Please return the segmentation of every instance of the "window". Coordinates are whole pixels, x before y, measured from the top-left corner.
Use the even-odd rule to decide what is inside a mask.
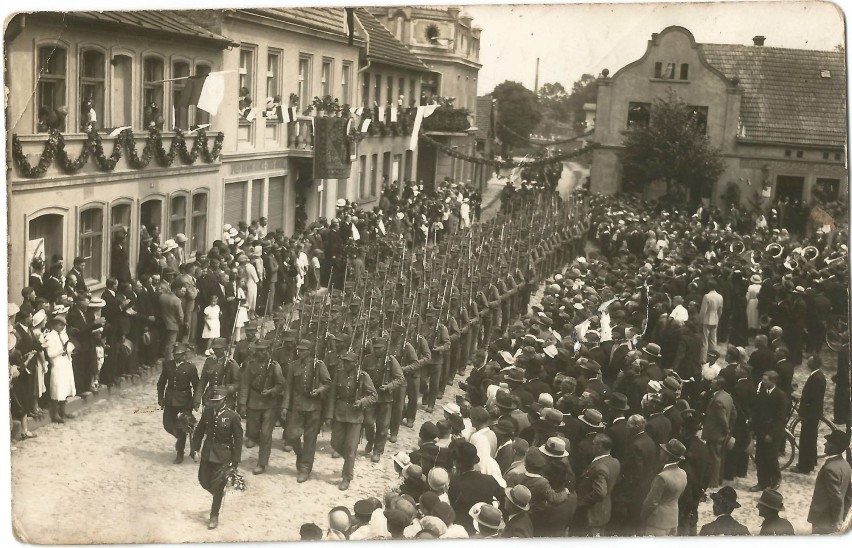
[[[832,178],[817,178],[814,194],[822,201],[833,201],[839,199],[840,181],[841,180]]]
[[[362,77],[362,90],[361,94],[362,96],[363,106],[369,108],[370,104],[370,86],[371,78],[370,73],[364,73]]]
[[[385,102],[392,105],[394,100],[393,85],[393,77],[389,75],[386,78],[386,89]]]
[[[374,154],[371,156],[370,177],[370,196],[374,197],[378,195],[377,178],[377,174],[378,154]]]
[[[143,117],[144,127],[147,129],[152,121],[160,129],[164,128],[162,120],[167,116],[163,111],[164,105],[163,101],[164,91],[164,64],[162,60],[158,58],[151,57],[143,59]]]
[[[66,90],[67,56],[66,50],[60,47],[56,47],[52,46],[41,46],[38,51],[38,69],[39,73],[37,93],[38,109],[38,131],[46,131],[50,126],[60,131],[65,131],[65,117],[56,114],[57,108],[66,106]]]
[[[796,157],[799,158],[803,158],[803,152],[802,150],[798,150],[796,153]]]
[[[199,192],[192,195],[192,222],[190,239],[190,253],[194,253],[198,251],[206,252],[207,208],[207,200],[208,196],[207,192]]]
[[[661,78],[662,72],[662,63],[660,62],[656,62],[654,66],[654,78]]]
[[[790,149],[786,149],[784,153],[785,158],[786,157],[790,157],[792,156],[792,152]]]
[[[345,63],[342,65],[341,82],[341,87],[340,100],[342,104],[351,104],[350,89],[350,83],[352,67],[351,63]]]
[[[267,98],[274,98],[281,95],[279,75],[280,57],[280,53],[269,51],[267,59],[267,75],[266,94]],[[280,104],[280,99],[278,101]]]
[[[285,184],[286,180],[285,176],[275,176],[269,178],[268,183],[267,223],[269,231],[281,228],[285,228],[286,192]]]
[[[255,88],[254,75],[254,50],[241,47],[240,54],[239,81],[239,95],[238,110],[242,113],[241,117],[249,113],[246,109],[256,106],[253,101],[252,97]]]
[[[175,61],[172,66],[172,72],[171,77],[176,79],[172,81],[172,103],[174,107],[175,115],[174,125],[178,128],[185,129],[189,129],[189,106],[180,106],[180,97],[188,82],[187,77],[190,77],[190,66],[188,62],[182,61]]]
[[[654,78],[663,79],[675,79],[676,75],[676,71],[677,63],[673,62],[665,63],[660,62],[656,62],[654,68]],[[682,67],[687,65],[683,64]],[[688,72],[688,66],[687,69]]]
[[[368,191],[366,184],[367,160],[366,155],[361,155],[359,159],[359,197],[363,197],[367,195]]]
[[[81,55],[80,78],[80,100],[81,107],[80,128],[83,132],[91,123],[95,127],[102,127],[104,115],[105,75],[105,56],[102,52],[95,50],[83,50]]]
[[[382,187],[383,189],[389,185],[394,175],[392,172],[392,157],[391,152],[383,152],[382,179]]]
[[[823,152],[822,158],[824,159],[822,160],[828,160],[829,158],[829,153],[827,152]]]
[[[835,153],[834,158],[835,161],[841,161],[842,159],[842,154],[840,153]]]
[[[328,59],[324,59],[322,63],[321,74],[321,92],[323,97],[331,95],[332,89],[332,61]]]
[[[689,65],[685,63],[684,63],[680,65],[680,80],[688,80],[689,69]]]
[[[311,104],[312,99],[310,82],[311,78],[311,63],[312,59],[310,56],[302,55],[299,60],[299,72],[298,76],[299,82],[299,88],[298,90],[301,108],[304,108]]]
[[[399,103],[398,106],[403,107],[405,106],[405,78],[398,78],[398,85],[397,92],[399,97],[397,98]]]
[[[183,194],[171,195],[169,210],[169,236],[172,240],[178,233],[186,234],[187,200],[187,196]]]
[[[377,74],[374,77],[374,82],[373,101],[375,105],[381,105],[381,75]]]
[[[113,205],[111,209],[110,222],[110,232],[111,238],[123,227],[129,234],[131,223],[131,205],[126,203]]]
[[[192,107],[194,114],[194,124],[196,125],[211,124],[210,114],[206,111],[193,107]],[[201,76],[209,74],[211,71],[211,66],[204,64],[196,64],[195,76]]]
[[[86,258],[86,265],[83,272],[86,279],[100,281],[102,276],[102,259],[104,214],[102,206],[96,206],[81,211],[79,222],[79,246],[78,255]]]
[[[648,125],[650,118],[650,103],[638,103],[630,102],[629,105],[628,111],[627,126],[629,130],[637,127],[645,127]]]

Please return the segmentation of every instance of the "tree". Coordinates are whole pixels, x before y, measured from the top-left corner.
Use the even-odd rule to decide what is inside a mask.
[[[492,97],[497,99],[498,122],[496,129],[497,135],[503,145],[502,156],[508,156],[508,147],[526,145],[531,131],[537,126],[541,118],[540,108],[535,94],[520,83],[512,81],[506,81],[497,85],[492,93]]]
[[[624,179],[636,185],[645,186],[655,181],[665,181],[668,194],[673,191],[673,185],[687,189],[692,205],[697,205],[700,201],[703,189],[713,185],[724,170],[724,163],[720,149],[712,146],[704,131],[705,123],[695,110],[689,107],[678,98],[675,92],[670,90],[666,97],[655,99],[651,107],[648,123],[637,123],[627,134],[621,155]]]
[[[578,133],[586,133],[584,103],[597,103],[597,88],[598,86],[596,77],[590,74],[583,74],[580,79],[574,82],[571,92],[567,100],[567,108],[573,116],[575,129]]]
[[[542,117],[540,124],[536,130],[536,134],[549,135],[555,133],[557,128],[572,123],[574,118],[568,103],[569,96],[562,83],[546,83],[538,89],[538,100]]]

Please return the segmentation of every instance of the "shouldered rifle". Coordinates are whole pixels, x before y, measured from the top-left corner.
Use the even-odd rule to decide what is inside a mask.
[[[361,388],[361,381],[360,383],[362,368],[362,364],[364,348],[366,344],[366,340],[369,333],[369,327],[372,310],[372,302],[374,293],[370,290],[370,301],[365,323],[364,330],[359,351],[358,362],[358,366],[356,376],[356,399],[360,398]]]

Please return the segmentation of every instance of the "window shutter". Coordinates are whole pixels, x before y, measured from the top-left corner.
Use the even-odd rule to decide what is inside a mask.
[[[250,220],[257,220],[262,216],[263,190],[263,179],[254,179],[252,182],[252,192],[251,199]]]
[[[270,177],[269,182],[267,223],[270,231],[280,228],[284,228],[285,216],[285,183],[286,179],[283,175],[276,177]]]
[[[245,219],[247,185],[247,181],[242,181],[238,182],[225,184],[224,214],[223,219],[223,224],[230,224],[235,227],[238,222]]]

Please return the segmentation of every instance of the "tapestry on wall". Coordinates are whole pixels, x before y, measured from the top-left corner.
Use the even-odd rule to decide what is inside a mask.
[[[314,131],[314,179],[346,179],[350,177],[351,163],[349,152],[347,133],[348,119],[335,117],[318,117],[314,119],[315,124]]]

